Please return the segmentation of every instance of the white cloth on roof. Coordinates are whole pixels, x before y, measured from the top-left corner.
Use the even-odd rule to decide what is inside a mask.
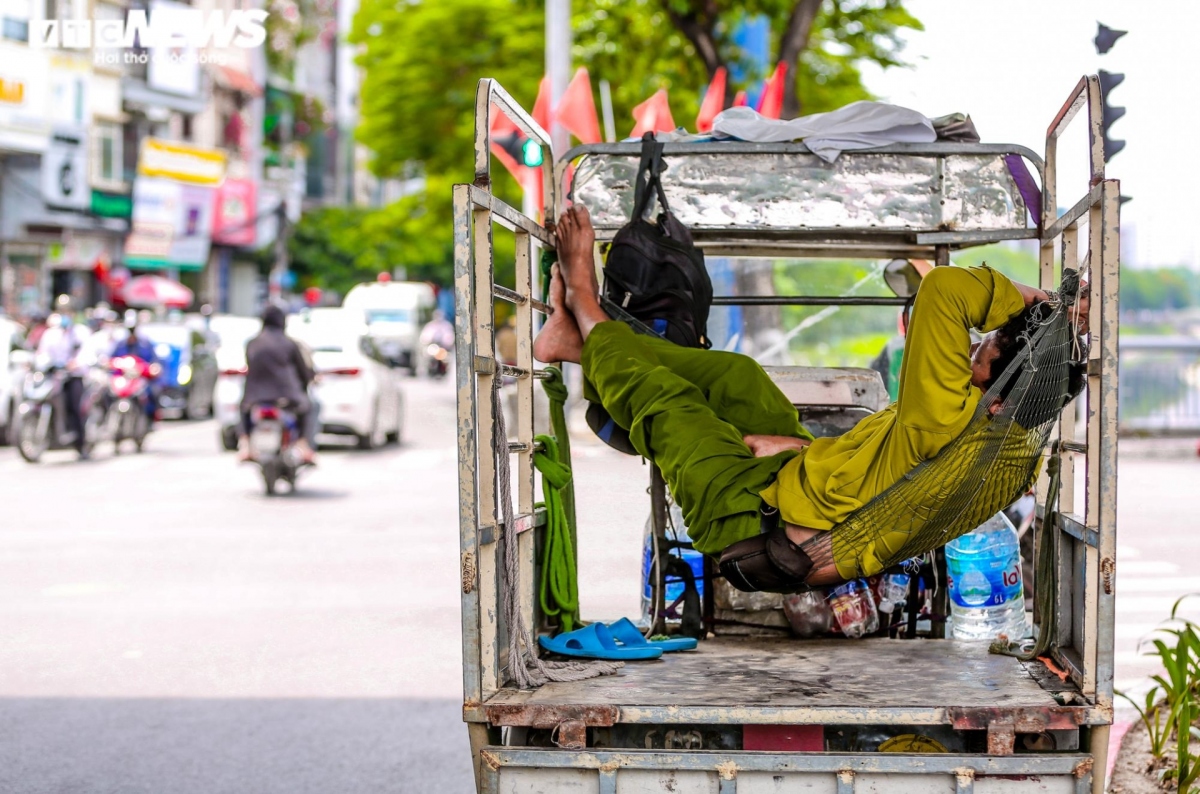
[[[935,141],[937,136],[931,121],[923,115],[911,109],[876,101],[858,101],[833,111],[787,120],[770,119],[745,106],[728,108],[717,115],[713,123],[713,135],[717,138],[734,138],[746,141],[769,143],[803,139],[809,150],[827,162],[833,162],[842,151],[875,147],[896,143],[919,143]]]

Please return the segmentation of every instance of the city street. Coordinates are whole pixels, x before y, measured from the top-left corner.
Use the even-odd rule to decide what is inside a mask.
[[[408,412],[404,444],[375,452],[329,447],[292,496],[266,498],[254,467],[236,465],[231,453],[219,453],[215,423],[160,423],[144,454],[113,457],[107,444],[83,465],[69,452],[49,453],[37,467],[23,462],[12,448],[0,448],[0,477],[6,485],[0,544],[0,792],[302,792],[467,791],[472,789],[466,730],[461,721],[460,626],[453,383],[405,380]],[[620,543],[582,538],[581,558],[601,562],[582,571],[585,610],[622,615],[636,609],[636,567],[645,503],[631,497]],[[580,442],[580,475],[595,483],[594,462],[639,475],[640,465]],[[581,490],[582,504],[595,515],[604,500]]]
[[[461,718],[453,383],[406,380],[408,415],[404,444],[373,453],[329,446],[294,496],[267,499],[253,467],[236,465],[231,454],[218,452],[214,423],[162,423],[142,454],[113,457],[107,446],[82,465],[68,453],[52,453],[37,467],[24,463],[11,448],[0,449],[0,475],[6,485],[0,544],[0,792],[465,792],[471,789],[466,733]],[[1178,443],[1173,457],[1151,457],[1163,444],[1132,441],[1120,475],[1122,535],[1118,603],[1118,685],[1131,686],[1152,669],[1136,658],[1136,641],[1167,613],[1175,596],[1200,588],[1200,575],[1188,566],[1200,549],[1188,503],[1200,466]],[[579,438],[574,451],[581,503],[581,584],[585,616],[636,615],[638,548],[646,512],[641,462],[617,456],[591,439]]]

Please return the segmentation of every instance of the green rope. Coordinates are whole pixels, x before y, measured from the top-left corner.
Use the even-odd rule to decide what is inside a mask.
[[[543,303],[549,303],[549,291],[551,280],[551,270],[553,266],[558,260],[557,251],[553,249],[543,249],[541,256],[540,263],[542,294],[542,298]]]
[[[565,418],[565,404],[569,395],[561,368],[551,366],[546,368],[548,377],[542,380],[542,386],[548,398],[551,432],[557,443],[560,455],[559,459],[571,467],[571,446]],[[563,501],[570,530],[573,547],[577,547],[575,503],[573,481],[563,493]]]
[[[558,617],[561,632],[571,632],[579,621],[578,585],[575,554],[571,527],[563,498],[572,488],[571,468],[561,462],[557,443],[552,436],[540,435],[535,438],[542,446],[542,450],[534,452],[533,463],[542,475],[544,504],[547,516],[539,594],[541,609],[547,617]]]

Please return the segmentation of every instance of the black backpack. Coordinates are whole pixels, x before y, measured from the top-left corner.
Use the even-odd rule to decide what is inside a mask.
[[[601,304],[610,317],[628,323],[635,331],[664,338],[681,346],[707,348],[712,347],[707,335],[707,321],[713,295],[711,280],[704,263],[703,253],[695,247],[690,231],[670,213],[661,181],[663,144],[655,140],[653,133],[646,133],[643,139],[641,160],[636,179],[634,205],[631,221],[619,230],[610,245],[605,265]],[[602,405],[591,403],[586,415],[589,426],[609,445],[628,454],[637,454],[626,431],[615,424]],[[660,210],[656,223],[647,222],[643,217],[653,197],[658,199]]]
[[[603,306],[619,319],[639,321],[635,326],[683,346],[709,348],[711,344],[707,337],[707,321],[713,295],[711,280],[705,266],[703,253],[695,246],[690,231],[670,213],[661,181],[663,144],[655,140],[653,133],[646,133],[643,139],[641,160],[636,179],[634,205],[631,221],[617,232],[610,245],[604,269]],[[655,224],[644,219],[645,212],[656,195],[661,210]]]

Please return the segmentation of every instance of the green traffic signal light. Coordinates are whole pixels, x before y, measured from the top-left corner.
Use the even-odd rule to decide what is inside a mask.
[[[522,160],[524,165],[531,168],[541,166],[544,160],[541,146],[535,141],[531,139],[526,139],[521,146]]]

